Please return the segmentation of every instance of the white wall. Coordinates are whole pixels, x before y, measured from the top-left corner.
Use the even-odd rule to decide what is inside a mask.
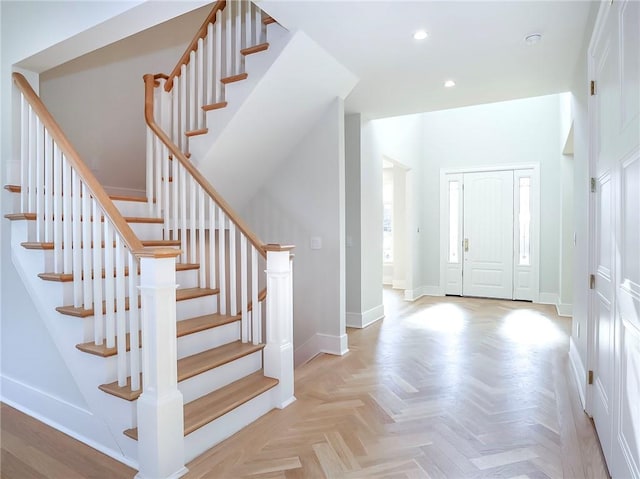
[[[360,179],[361,157],[361,118],[360,114],[345,115],[345,220],[346,248],[345,252],[346,276],[346,315],[362,313],[361,304],[362,279],[361,272],[361,190]]]
[[[281,166],[250,201],[241,215],[264,243],[294,244],[294,344],[296,365],[303,363],[322,351],[341,355],[347,351],[345,321],[345,203],[344,194],[345,156],[343,99],[335,99],[308,134],[301,140]],[[322,248],[311,250],[311,241],[313,237],[321,238]]]
[[[142,76],[148,73],[170,73],[186,47],[210,10],[210,6],[205,6],[175,19],[127,38],[40,74],[40,92],[41,98],[83,159],[89,166],[107,191],[123,194],[144,194],[145,187],[146,141],[146,127],[144,119],[144,87]]]

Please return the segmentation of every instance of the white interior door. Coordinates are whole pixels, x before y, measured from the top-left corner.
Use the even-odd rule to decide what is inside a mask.
[[[514,254],[513,241],[514,233],[513,170],[469,173],[464,173],[464,210],[463,229],[464,233],[463,248],[463,295],[468,296],[513,299],[513,258]]]
[[[591,66],[596,82],[596,93],[590,104],[594,129],[592,133],[596,187],[593,205],[593,250],[595,261],[595,288],[592,296],[593,346],[590,357],[594,375],[591,410],[612,478],[640,478],[640,255],[640,71],[640,3],[632,0],[602,4],[598,23],[601,27],[595,34],[591,49]]]

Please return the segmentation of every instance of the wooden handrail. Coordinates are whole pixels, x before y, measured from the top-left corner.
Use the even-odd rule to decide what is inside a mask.
[[[263,244],[260,239],[256,236],[235,212],[232,208],[169,137],[155,121],[154,110],[154,92],[155,84],[158,78],[163,78],[162,75],[157,75],[147,74],[143,76],[145,84],[145,119],[147,124],[168,149],[173,158],[178,160],[193,177],[209,196],[213,199],[229,218],[246,237],[264,258],[266,258],[266,252]]]
[[[128,249],[136,256],[146,255],[144,256],[155,255],[157,251],[152,248],[145,248],[101,185],[75,149],[58,124],[24,76],[16,71],[12,75],[13,80],[28,102],[33,110],[38,116],[50,135],[84,184],[88,189],[91,195],[98,203],[107,217],[123,240]],[[166,255],[166,251],[162,250],[162,255]],[[174,250],[178,255],[180,250]]]
[[[185,51],[174,68],[168,76],[167,80],[164,87],[167,92],[171,90],[173,85],[173,81],[175,77],[180,76],[182,66],[188,64],[190,60],[191,51],[196,51],[198,47],[198,41],[207,35],[208,25],[215,22],[215,18],[218,11],[224,9],[226,5],[226,0],[218,0],[212,10],[198,30],[192,41],[187,47]]]

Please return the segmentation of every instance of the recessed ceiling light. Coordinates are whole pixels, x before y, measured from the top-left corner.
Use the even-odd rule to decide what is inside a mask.
[[[414,33],[414,39],[418,40],[422,40],[427,38],[428,37],[428,33],[424,30],[419,30]]]
[[[534,33],[526,36],[525,36],[524,40],[527,45],[534,45],[538,43],[542,38],[542,35],[539,33]]]
[[[456,85],[455,81],[451,80],[448,80],[444,82],[444,87],[449,88],[451,88],[455,86]]]

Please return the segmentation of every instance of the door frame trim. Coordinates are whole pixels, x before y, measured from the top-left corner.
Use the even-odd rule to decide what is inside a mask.
[[[532,255],[535,259],[532,270],[533,282],[533,302],[538,304],[540,295],[539,281],[540,277],[540,193],[541,189],[540,180],[540,163],[513,163],[511,164],[504,164],[473,167],[440,168],[440,258],[439,262],[440,274],[439,295],[444,296],[446,288],[446,273],[448,245],[448,225],[446,189],[446,177],[450,174],[458,174],[497,171],[508,171],[533,170],[532,178],[534,182],[532,208],[532,226],[535,232],[532,238]],[[514,249],[514,267],[515,265],[515,247]]]

